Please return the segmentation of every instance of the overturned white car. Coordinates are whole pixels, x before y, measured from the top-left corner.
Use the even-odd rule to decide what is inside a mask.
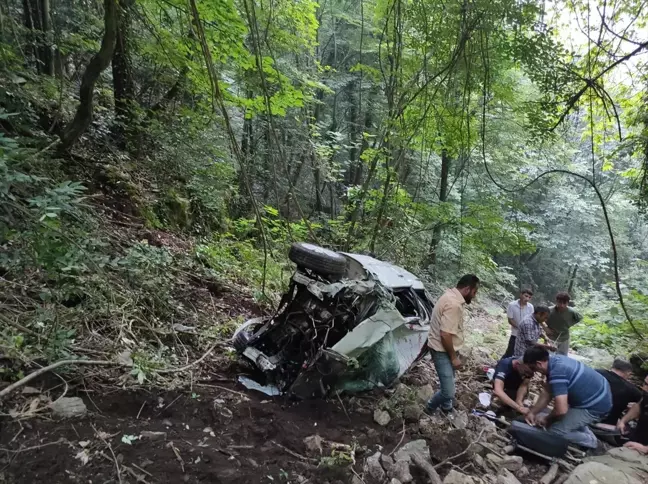
[[[255,380],[303,398],[322,397],[333,389],[340,391],[359,391],[390,384],[408,370],[415,361],[425,355],[428,329],[433,306],[422,282],[408,271],[365,255],[338,253],[311,244],[297,243],[291,247],[289,258],[297,264],[297,269],[275,315],[268,318],[256,318],[241,325],[234,334],[234,348],[261,373]]]

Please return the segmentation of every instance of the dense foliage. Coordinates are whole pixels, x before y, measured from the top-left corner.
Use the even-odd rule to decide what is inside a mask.
[[[209,315],[190,307],[189,287],[247,286],[258,300],[271,305],[286,279],[286,248],[291,241],[309,240],[340,250],[373,253],[423,275],[433,293],[465,272],[479,273],[491,298],[504,301],[521,286],[534,286],[537,300],[551,300],[558,290],[569,290],[588,315],[589,330],[577,335],[581,342],[621,351],[632,351],[630,332],[645,332],[647,322],[645,201],[646,117],[642,54],[648,43],[639,35],[647,17],[642,2],[559,2],[548,12],[544,2],[504,0],[356,0],[294,1],[234,0],[105,0],[101,3],[75,0],[7,0],[0,5],[0,277],[3,328],[2,351],[20,358],[54,359],[80,351],[74,341],[81,333],[99,349],[141,340],[137,376],[141,378],[162,359],[171,358],[169,321],[213,324]],[[581,26],[573,40],[564,24]]]

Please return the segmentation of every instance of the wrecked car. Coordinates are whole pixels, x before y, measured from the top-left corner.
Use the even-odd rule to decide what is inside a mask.
[[[288,256],[298,266],[274,316],[249,320],[236,329],[233,339],[234,349],[256,370],[255,381],[279,393],[288,393],[301,398],[322,397],[333,390],[352,392],[390,385],[427,351],[427,336],[433,305],[420,279],[404,269],[365,255],[335,252],[312,244],[298,243],[292,245]]]

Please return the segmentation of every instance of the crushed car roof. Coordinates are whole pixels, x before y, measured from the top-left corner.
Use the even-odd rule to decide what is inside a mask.
[[[344,253],[342,254],[356,261],[385,287],[392,289],[405,288],[410,287],[416,290],[425,290],[424,286],[421,280],[413,274],[402,268],[386,262],[378,260],[372,257],[358,254]]]

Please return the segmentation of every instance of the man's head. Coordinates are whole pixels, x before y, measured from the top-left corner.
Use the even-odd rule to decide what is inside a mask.
[[[544,348],[540,346],[532,346],[526,350],[524,354],[523,359],[524,364],[528,365],[534,372],[538,372],[543,374],[547,374],[548,368],[549,359],[549,355],[548,351]]]
[[[534,316],[537,321],[541,323],[545,322],[548,318],[549,314],[549,308],[545,306],[541,305],[534,307]]]
[[[472,300],[476,295],[479,287],[480,280],[476,275],[472,274],[466,274],[460,278],[456,286],[457,290],[462,294],[466,303],[470,304]]]
[[[522,358],[513,360],[513,367],[522,377],[527,378],[531,378],[533,375],[533,371],[528,365],[523,362]]]
[[[556,310],[561,311],[565,311],[568,306],[570,299],[571,299],[569,293],[565,292],[559,292],[556,296]]]
[[[618,358],[613,361],[611,371],[612,371],[626,380],[629,379],[632,374],[632,365],[628,362],[622,359]]]
[[[533,295],[533,291],[529,288],[523,288],[520,293],[520,303],[524,304],[528,303],[531,299]]]

